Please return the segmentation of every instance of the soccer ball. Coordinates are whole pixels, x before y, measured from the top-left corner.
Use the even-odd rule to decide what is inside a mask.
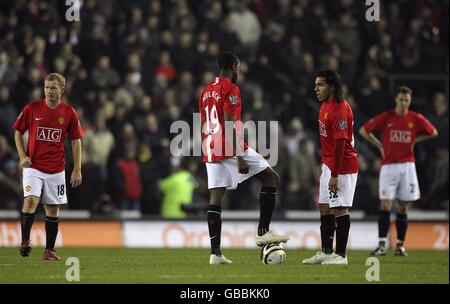
[[[261,254],[260,256],[263,264],[284,264],[286,260],[286,254],[281,244],[273,243],[265,245],[261,250]]]

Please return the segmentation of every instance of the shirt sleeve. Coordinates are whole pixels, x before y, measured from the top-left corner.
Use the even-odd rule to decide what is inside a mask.
[[[367,122],[363,126],[366,131],[371,133],[373,132],[382,130],[385,124],[385,115],[383,112],[382,114],[378,115]]]
[[[233,85],[225,95],[224,106],[224,113],[225,113],[233,115],[237,115],[239,111],[241,103],[241,99],[240,92],[239,88],[237,86]]]
[[[77,114],[75,110],[73,109],[72,108],[72,113],[70,121],[68,128],[69,137],[73,140],[82,138],[84,134],[84,132],[81,126],[81,124]]]
[[[346,112],[344,107],[338,107],[335,112],[331,115],[331,121],[330,119],[333,138],[334,140],[343,139],[349,139],[348,124],[348,116]]]
[[[419,132],[424,132],[429,135],[431,135],[433,134],[435,129],[436,129],[432,123],[423,116],[424,115],[419,114],[418,116],[419,124]]]
[[[198,106],[199,113],[202,113],[202,102],[203,98],[204,90],[203,90],[200,95]]]
[[[12,127],[19,132],[23,134],[28,129],[30,125],[31,109],[29,105],[28,105],[24,107],[24,108],[17,118]]]

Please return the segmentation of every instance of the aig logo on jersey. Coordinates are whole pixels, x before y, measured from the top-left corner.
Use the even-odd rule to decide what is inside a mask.
[[[49,128],[43,127],[38,127],[37,136],[37,140],[55,142],[60,142],[61,138],[62,130],[60,129]]]
[[[390,136],[390,140],[391,142],[400,143],[407,143],[407,144],[411,143],[411,132],[409,131],[391,130]]]

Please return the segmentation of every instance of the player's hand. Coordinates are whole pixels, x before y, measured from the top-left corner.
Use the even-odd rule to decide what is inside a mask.
[[[82,182],[82,175],[80,170],[73,170],[72,174],[71,175],[71,181],[70,179],[71,186],[75,188],[75,187],[79,186]]]
[[[291,181],[288,185],[287,189],[288,189],[289,192],[294,193],[298,192],[301,188],[301,186],[299,182],[297,181]]]
[[[339,191],[338,186],[338,177],[331,177],[329,181],[328,188],[330,192],[337,193]]]
[[[241,157],[237,157],[238,171],[241,174],[247,174],[249,172],[249,168],[248,165],[245,160]]]
[[[20,165],[24,168],[28,168],[30,167],[32,163],[30,157],[26,156],[25,157],[20,159]]]

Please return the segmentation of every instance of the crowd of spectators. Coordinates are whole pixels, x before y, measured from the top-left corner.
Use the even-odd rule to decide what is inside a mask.
[[[206,173],[199,157],[175,158],[170,152],[170,126],[174,121],[183,120],[192,124],[192,113],[197,112],[199,91],[217,75],[216,59],[221,51],[234,51],[241,59],[240,87],[243,101],[243,120],[266,121],[279,121],[279,158],[275,169],[281,178],[277,211],[316,208],[317,194],[317,170],[320,154],[317,130],[318,104],[313,97],[313,76],[318,69],[333,69],[340,73],[346,85],[346,96],[355,113],[355,130],[376,114],[394,107],[392,87],[403,83],[414,90],[412,109],[422,113],[438,127],[439,138],[416,147],[417,164],[422,196],[418,209],[448,209],[448,1],[432,0],[403,0],[381,1],[381,21],[367,22],[365,1],[353,0],[320,1],[306,0],[191,0],[82,0],[79,22],[67,22],[65,1],[49,0],[18,0],[0,2],[0,209],[19,209],[22,199],[20,175],[11,126],[24,104],[42,97],[44,76],[53,71],[67,77],[63,100],[76,108],[86,134],[83,140],[83,185],[69,191],[70,209],[89,209],[95,213],[107,213],[117,210],[138,210],[147,215],[160,215],[168,191],[161,182],[187,174],[194,189],[191,204],[206,204],[208,200]],[[380,155],[355,133],[356,147],[359,152],[360,172],[354,205],[357,209],[376,214]],[[246,181],[235,191],[227,194],[225,209],[258,209],[259,184]],[[66,165],[71,166],[70,149]]]

